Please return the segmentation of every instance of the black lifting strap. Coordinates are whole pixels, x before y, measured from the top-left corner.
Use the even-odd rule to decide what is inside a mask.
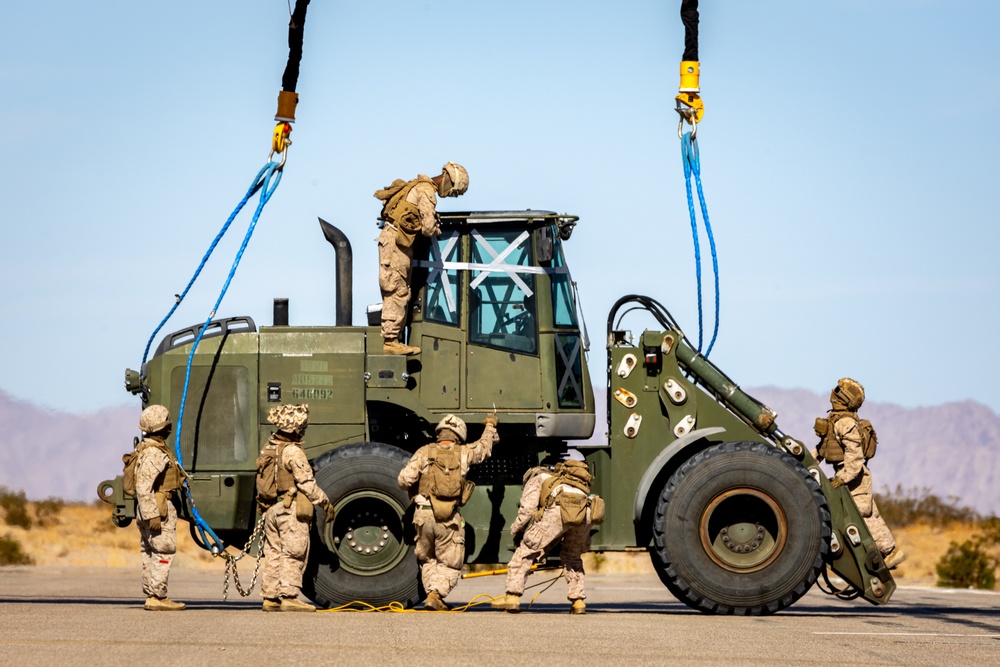
[[[682,59],[684,61],[698,61],[698,25],[699,21],[698,4],[698,0],[682,0],[680,12],[681,19],[685,29],[685,48]]]
[[[282,79],[282,90],[289,92],[295,92],[299,74],[300,62],[302,57],[303,45],[304,27],[309,0],[296,0],[295,7],[291,15],[288,34],[289,55]]]

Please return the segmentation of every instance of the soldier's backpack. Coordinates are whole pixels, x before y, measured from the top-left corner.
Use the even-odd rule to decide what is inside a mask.
[[[135,497],[135,474],[138,458],[138,453],[139,438],[135,437],[133,444],[133,450],[122,456],[122,460],[124,465],[123,474],[123,488],[124,494],[128,497]]]
[[[419,492],[430,499],[435,518],[439,521],[445,521],[453,515],[456,506],[464,506],[471,496],[475,484],[463,479],[461,467],[461,447],[445,448],[434,445],[430,449],[428,469],[421,476],[419,483]]]
[[[278,497],[294,486],[294,479],[288,471],[276,465],[287,443],[280,442],[276,447],[265,446],[256,462],[257,475],[256,479],[257,501],[262,508],[270,507],[277,501]]]
[[[430,178],[422,177],[409,182],[398,179],[394,180],[392,184],[375,192],[374,196],[384,202],[381,214],[381,218],[394,224],[400,233],[396,233],[396,242],[399,247],[406,248],[411,246],[421,228],[420,216],[417,207],[406,199],[409,193],[418,182],[432,182]]]
[[[586,521],[586,512],[588,507],[592,508],[591,514],[592,522],[595,513],[590,494],[590,485],[592,477],[585,461],[568,460],[557,464],[554,474],[543,481],[539,496],[540,509],[537,515],[537,519],[546,508],[559,504],[563,524],[570,526],[580,525]],[[553,496],[553,492],[559,485],[569,485],[583,493],[560,492]],[[603,499],[601,499],[601,517],[603,521]]]
[[[822,438],[820,443],[818,453],[827,460],[836,463],[844,460],[844,452],[833,431],[833,424],[842,416],[846,415],[853,416],[858,422],[863,455],[866,460],[871,460],[876,454],[878,441],[876,433],[868,419],[859,419],[855,413],[831,413],[831,417],[815,419],[814,431]]]
[[[156,447],[160,449],[170,458],[166,445],[155,441],[141,441],[136,437],[134,441],[134,449],[122,456],[123,466],[123,492],[127,497],[136,497],[136,470],[140,453],[148,447]],[[160,493],[170,493],[180,488],[185,475],[171,458],[171,465],[166,468],[158,478],[155,484]]]

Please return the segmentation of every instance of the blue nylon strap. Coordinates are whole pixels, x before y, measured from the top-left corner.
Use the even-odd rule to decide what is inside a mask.
[[[274,163],[270,163],[262,168],[245,195],[226,221],[211,243],[194,273],[184,289],[177,297],[173,306],[152,333],[146,345],[142,359],[142,364],[146,363],[150,348],[156,336],[178,308],[200,274],[205,265],[221,239],[225,234],[236,217],[242,210],[252,195],[261,188],[264,182],[262,178],[265,172]]]
[[[698,343],[698,352],[702,350],[703,328],[703,308],[700,246],[696,214],[694,206],[691,182],[691,176],[694,175],[700,208],[711,250],[713,264],[715,293],[715,318],[712,338],[704,355],[707,359],[717,339],[719,324],[720,302],[719,276],[717,252],[709,218],[700,175],[700,155],[696,140],[691,138],[691,132],[687,132],[681,138],[682,157],[685,175],[687,199],[695,252],[699,328]]]
[[[255,228],[264,205],[268,202],[281,180],[282,171],[280,163],[268,162],[258,173],[246,194],[229,217],[214,239],[184,291],[178,297],[175,304],[153,333],[146,347],[143,358],[144,365],[151,345],[159,331],[173,314],[195,281],[220,240],[253,194],[260,190],[260,198],[254,214],[227,278],[211,312],[197,334],[187,361],[184,384],[177,421],[177,430],[175,440],[175,452],[177,464],[183,469],[183,457],[181,449],[181,438],[183,430],[183,421],[193,359],[199,344],[208,326],[214,317],[228,289]],[[224,548],[224,544],[202,517],[197,509],[187,478],[184,479],[183,488],[189,505],[195,528],[204,547],[215,553],[220,553]]]

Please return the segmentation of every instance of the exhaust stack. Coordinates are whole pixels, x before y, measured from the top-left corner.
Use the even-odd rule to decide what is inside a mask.
[[[352,326],[352,291],[353,255],[350,243],[346,235],[336,227],[322,219],[318,218],[321,228],[326,239],[334,248],[336,255],[336,273],[337,277],[335,309],[336,313],[335,326]]]

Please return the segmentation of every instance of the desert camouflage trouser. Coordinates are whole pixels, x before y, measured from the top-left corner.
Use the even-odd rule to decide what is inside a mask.
[[[147,521],[141,519],[136,522],[139,528],[142,563],[142,590],[147,597],[154,596],[160,598],[167,598],[167,589],[170,566],[176,553],[176,538],[177,516],[176,510],[172,502],[167,502],[167,518],[161,518],[161,530],[153,533],[149,528]]]
[[[891,552],[897,545],[887,525],[881,516],[872,493],[872,478],[867,466],[863,466],[860,475],[847,485],[853,499],[865,521],[867,527],[873,538],[880,553],[884,556]]]
[[[400,340],[405,322],[406,314],[411,294],[410,285],[413,258],[396,244],[395,231],[386,223],[378,239],[379,267],[379,284],[383,300],[381,315],[381,333],[383,338]]]
[[[295,514],[295,502],[287,509],[280,501],[265,512],[264,519],[264,531],[265,537],[263,552],[265,560],[262,573],[261,595],[264,599],[293,598],[297,597],[300,591],[309,548],[310,537],[309,532],[310,522],[298,519]]]
[[[531,525],[525,533],[522,541],[511,559],[506,580],[506,593],[520,595],[524,593],[525,581],[530,572],[530,567],[561,538],[560,559],[568,587],[568,600],[586,599],[584,588],[585,575],[581,555],[590,548],[590,510],[587,508],[587,520],[582,524],[575,526],[564,526],[559,506],[554,506],[545,510],[542,518]]]
[[[413,521],[416,532],[415,554],[420,565],[421,577],[425,592],[429,593],[435,591],[443,598],[451,592],[457,584],[465,558],[465,544],[464,521],[457,510],[450,519],[444,522],[436,521],[430,508],[416,507]]]

